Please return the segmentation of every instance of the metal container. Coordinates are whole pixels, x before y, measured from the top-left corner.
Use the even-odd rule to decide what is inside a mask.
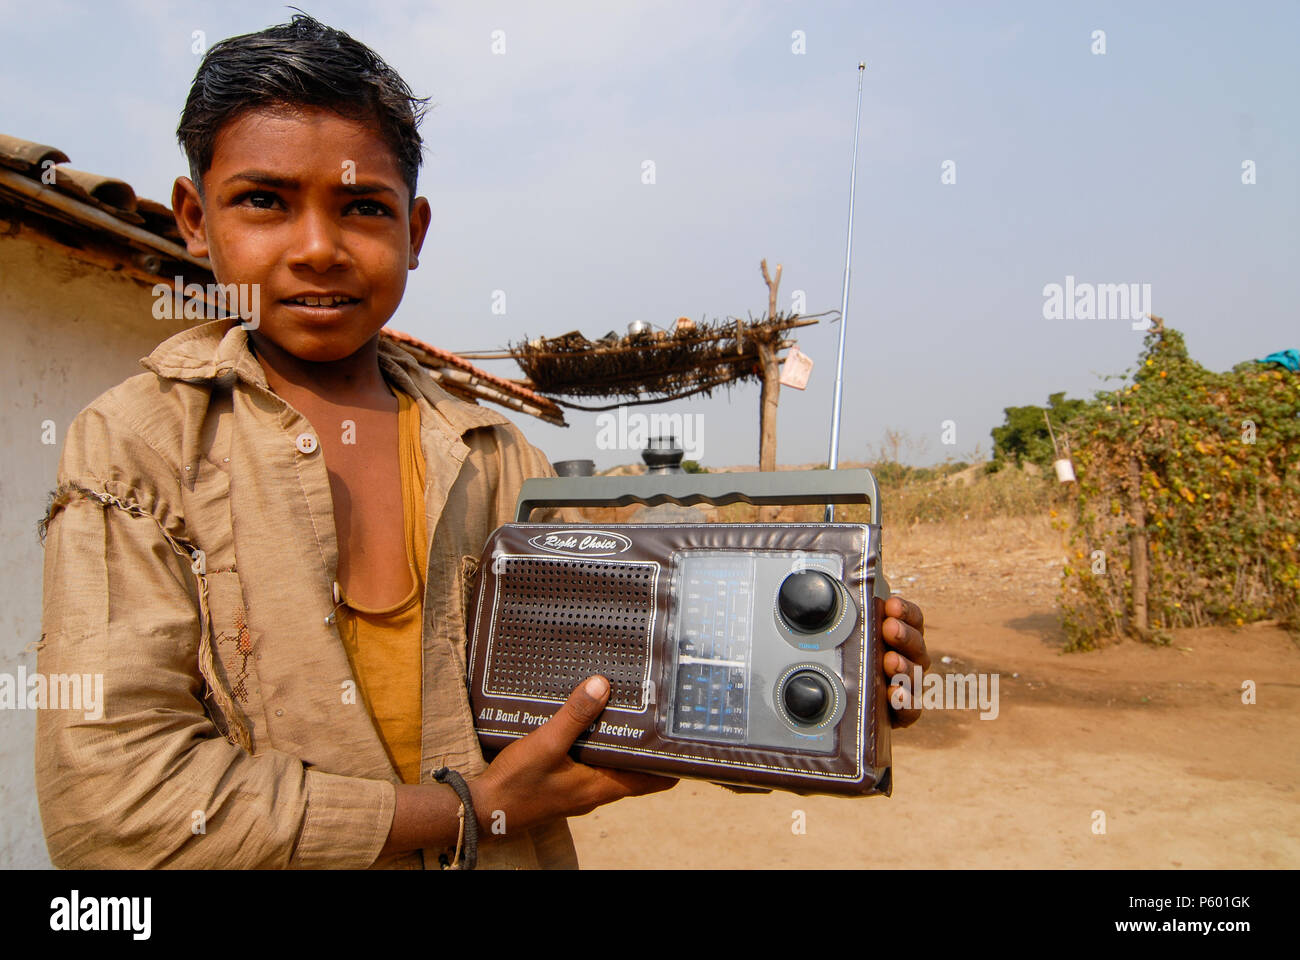
[[[587,459],[577,459],[553,462],[552,466],[559,477],[589,477],[594,476],[595,466],[594,461]]]
[[[659,436],[649,438],[648,445],[642,452],[642,458],[646,465],[650,474],[681,474],[685,472],[681,465],[684,453],[675,436]]]

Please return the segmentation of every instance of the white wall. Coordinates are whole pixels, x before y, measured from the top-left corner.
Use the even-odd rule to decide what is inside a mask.
[[[150,286],[35,244],[23,233],[0,238],[0,411],[0,673],[16,674],[19,664],[34,672],[37,655],[24,649],[41,634],[42,553],[35,529],[54,481],[67,424],[96,396],[142,369],[137,361],[185,323],[153,319]],[[35,798],[33,752],[34,716],[30,710],[0,710],[0,868],[50,867]],[[42,443],[43,421],[55,423],[55,445]]]

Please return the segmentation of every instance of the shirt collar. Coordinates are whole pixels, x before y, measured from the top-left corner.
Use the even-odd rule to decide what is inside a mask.
[[[194,326],[167,339],[139,363],[162,378],[192,383],[228,382],[237,379],[269,392],[264,370],[248,346],[248,333],[241,323],[223,318]],[[457,399],[444,390],[413,356],[382,335],[378,344],[379,363],[384,373],[396,387],[415,397],[422,397],[442,416],[457,436],[479,427],[511,423],[506,417],[489,409]]]

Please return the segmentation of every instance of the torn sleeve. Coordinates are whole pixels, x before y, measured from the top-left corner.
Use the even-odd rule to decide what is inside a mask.
[[[167,533],[169,525],[143,509],[133,512],[120,505],[140,503],[122,495],[127,474],[114,481],[88,481],[76,486],[114,492],[116,503],[73,494],[46,515],[42,639],[36,667],[40,674],[89,676],[101,697],[79,710],[45,709],[37,711],[36,780],[39,806],[51,861],[61,868],[366,868],[374,862],[388,836],[396,800],[392,783],[338,776],[305,769],[300,759],[270,748],[255,756],[223,737],[204,708],[205,682],[200,667],[201,625],[198,576]],[[84,455],[70,429],[64,466]],[[61,491],[68,493],[65,469],[61,468]],[[145,459],[145,450],[126,451]]]

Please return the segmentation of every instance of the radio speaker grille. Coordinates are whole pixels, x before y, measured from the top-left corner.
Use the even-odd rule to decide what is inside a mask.
[[[638,710],[645,707],[644,682],[647,678],[654,600],[658,568],[657,564],[539,557],[505,557],[497,560],[497,608],[485,678],[485,690],[491,694],[565,701],[579,682],[593,674],[602,674],[612,683],[610,705]]]

